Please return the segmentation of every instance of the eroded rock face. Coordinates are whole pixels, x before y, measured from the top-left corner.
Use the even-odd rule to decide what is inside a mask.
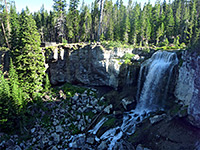
[[[188,105],[188,109],[189,119],[192,124],[198,127],[200,127],[200,58],[199,54],[195,52],[191,53],[185,51],[182,56],[183,62],[183,63],[180,69],[179,70],[179,75],[177,85],[176,87],[175,94],[178,99],[183,101],[184,105]]]
[[[126,53],[132,53],[132,49],[121,49],[117,48],[113,50],[105,50],[100,46],[96,45],[98,46],[93,47],[87,46],[81,49],[73,50],[68,48],[64,48],[56,49],[53,52],[46,60],[49,66],[49,71],[51,83],[54,85],[61,83],[67,82],[74,83],[79,83],[92,86],[109,86],[115,88],[119,87],[118,86],[119,82],[118,74],[119,76],[121,64],[117,58],[121,57]]]

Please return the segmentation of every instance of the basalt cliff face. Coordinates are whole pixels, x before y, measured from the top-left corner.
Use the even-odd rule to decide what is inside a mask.
[[[87,85],[92,86],[108,86],[117,89],[120,83],[125,84],[126,81],[121,81],[121,76],[127,76],[129,68],[123,65],[123,61],[119,59],[123,57],[127,53],[132,53],[136,51],[132,49],[124,49],[116,48],[113,50],[105,50],[102,46],[98,45],[93,46],[87,46],[74,50],[68,47],[56,47],[48,57],[46,57],[46,62],[48,65],[48,72],[50,76],[51,83],[54,85],[67,82],[71,83]],[[129,70],[129,76],[132,74]],[[137,81],[137,79],[134,80]]]
[[[200,127],[200,56],[198,52],[192,52],[184,51],[182,55],[181,62],[181,66],[179,70],[179,74],[175,91],[175,95],[178,99],[182,101],[184,106],[185,105],[188,106],[188,112],[190,123],[191,123],[197,127]]]

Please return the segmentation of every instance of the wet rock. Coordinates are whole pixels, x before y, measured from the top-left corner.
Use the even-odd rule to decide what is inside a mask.
[[[125,98],[121,100],[123,106],[126,111],[127,109],[127,105],[131,104],[132,102],[128,100]]]
[[[102,141],[101,144],[96,148],[99,150],[106,150],[107,148],[107,146],[106,141]]]
[[[163,115],[157,115],[153,117],[152,117],[149,119],[151,124],[155,124],[155,123],[159,122],[165,118],[166,118],[166,114],[161,114]]]

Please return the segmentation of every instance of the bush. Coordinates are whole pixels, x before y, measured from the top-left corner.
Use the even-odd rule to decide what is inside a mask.
[[[0,47],[0,51],[8,51],[9,49],[5,47]]]

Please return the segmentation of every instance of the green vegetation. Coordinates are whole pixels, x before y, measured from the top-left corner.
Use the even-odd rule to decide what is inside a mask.
[[[9,49],[10,48],[4,47],[0,47],[0,51],[8,51]]]
[[[125,62],[123,63],[127,64],[131,63],[131,59],[136,55],[131,53],[126,53],[122,58]]]
[[[64,93],[65,95],[66,93],[66,97],[67,99],[73,97],[75,93],[82,93],[87,90],[86,89],[86,88],[75,86],[71,84],[67,83],[65,84],[64,85],[64,86],[58,88],[54,88],[53,92],[54,91],[56,93],[58,93],[60,89],[62,89]]]
[[[132,48],[133,49],[134,48],[133,45],[127,44],[124,43],[124,45],[122,42],[118,41],[102,41],[101,44],[107,49],[109,49],[113,50],[115,48]]]
[[[116,120],[116,118],[109,118],[103,125],[103,127],[107,126],[105,127],[111,127],[115,124]]]

